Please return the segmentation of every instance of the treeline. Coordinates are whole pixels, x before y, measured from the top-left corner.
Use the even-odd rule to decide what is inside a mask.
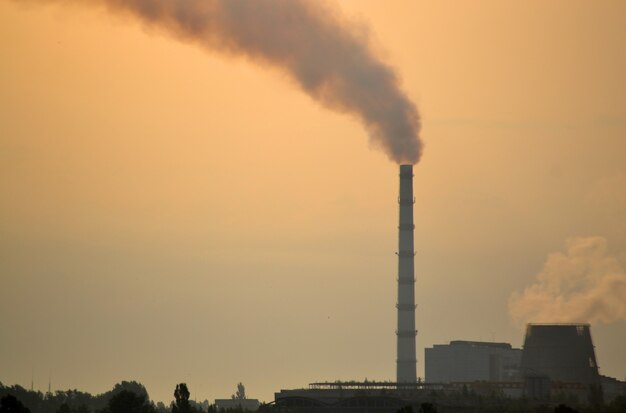
[[[177,384],[174,391],[175,400],[168,406],[161,402],[155,403],[151,401],[145,386],[135,381],[123,381],[114,386],[112,390],[98,395],[93,395],[89,393],[76,390],[59,391],[43,393],[39,391],[32,391],[18,385],[6,386],[0,382],[0,413],[217,413],[215,407],[206,401],[199,403],[189,399],[190,393],[185,383]]]

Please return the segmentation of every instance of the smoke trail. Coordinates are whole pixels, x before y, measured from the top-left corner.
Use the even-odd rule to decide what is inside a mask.
[[[589,237],[587,238],[572,238],[567,241],[567,252],[550,254],[542,270],[537,277],[537,282],[520,293],[513,293],[509,300],[509,311],[514,320],[519,323],[538,322],[598,322],[609,323],[626,319],[626,274],[617,259],[607,254],[607,240],[601,237]]]
[[[326,107],[356,116],[368,130],[372,144],[381,147],[392,160],[398,163],[418,163],[421,154],[420,121],[416,108],[399,87],[399,80],[393,69],[377,58],[368,41],[366,30],[347,23],[333,7],[321,0],[15,0],[22,3],[34,2],[43,3],[51,2],[104,5],[113,11],[132,15],[152,27],[163,29],[180,39],[198,44],[203,48],[247,57],[261,64],[275,67],[287,73],[303,91]]]

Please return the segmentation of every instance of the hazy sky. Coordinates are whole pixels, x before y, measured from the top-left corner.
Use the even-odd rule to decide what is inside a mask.
[[[137,22],[94,8],[62,5],[25,7],[12,1],[0,1],[0,382],[29,386],[33,368],[36,388],[45,390],[51,374],[53,389],[77,388],[99,394],[123,379],[144,382],[153,399],[170,401],[176,382],[187,382],[195,399],[228,397],[242,380],[249,396],[271,401],[276,390],[304,386],[316,380],[365,379],[391,380],[395,375],[395,321],[398,170],[382,151],[369,145],[367,133],[355,118],[322,108],[277,71],[176,41]],[[506,341],[521,347],[524,332],[519,320],[509,314],[509,301],[535,283],[548,282],[545,290],[559,298],[553,283],[556,263],[576,262],[580,281],[572,291],[592,291],[596,278],[586,278],[586,268],[623,280],[626,255],[626,3],[622,1],[548,1],[498,2],[339,0],[344,15],[370,25],[378,54],[397,69],[405,92],[418,104],[423,120],[424,153],[415,171],[416,275],[418,374],[423,377],[423,348],[454,339]],[[623,379],[626,374],[626,321],[593,318],[592,331],[601,373]],[[621,314],[614,299],[607,313]]]

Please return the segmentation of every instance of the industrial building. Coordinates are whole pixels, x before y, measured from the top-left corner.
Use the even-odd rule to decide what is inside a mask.
[[[399,194],[398,198],[399,210],[397,265],[397,320],[396,339],[397,343],[396,364],[396,382],[345,382],[313,383],[306,389],[282,390],[275,394],[275,405],[285,408],[291,408],[330,411],[342,411],[346,409],[365,408],[369,411],[394,412],[408,403],[425,402],[427,393],[425,385],[418,382],[417,374],[415,305],[414,242],[414,223],[413,208],[415,201],[413,194],[413,165],[401,165],[399,169]]]
[[[448,344],[436,344],[431,348],[425,348],[425,380],[429,383],[445,383],[481,381],[506,382],[520,381],[520,364],[523,350],[513,347],[508,343],[479,342],[475,341],[452,341]]]
[[[598,385],[600,381],[594,347],[592,341],[589,324],[531,324],[527,326],[521,365],[523,377],[545,376],[554,381],[590,384]]]
[[[229,399],[215,399],[215,406],[218,412],[222,410],[233,410],[252,411],[256,411],[260,408],[260,403],[258,399],[240,399],[233,398]]]
[[[418,380],[416,375],[415,278],[414,270],[413,173],[412,165],[400,165],[398,245],[397,312],[396,382],[334,382],[312,383],[305,389],[281,390],[275,394],[275,401],[265,408],[277,407],[280,412],[340,413],[364,410],[373,413],[390,413],[410,404],[426,412],[435,405],[442,412],[474,408],[475,398],[462,396],[469,394],[483,396],[495,403],[508,397],[545,403],[563,397],[573,397],[584,403],[602,399],[603,385],[611,397],[626,393],[626,383],[599,375],[595,355],[588,324],[528,325],[523,349],[513,348],[509,343],[495,343],[459,340],[425,349],[425,381]]]
[[[525,384],[525,395],[531,398],[545,399],[553,393],[552,388],[554,384],[565,383],[576,385],[562,392],[574,395],[578,399],[587,399],[591,401],[602,399],[601,382],[592,341],[589,324],[528,324],[526,331],[524,349],[522,354],[521,371]]]
[[[353,412],[357,410],[365,410],[372,413],[389,413],[394,412],[409,404],[417,405],[432,402],[432,393],[428,387],[418,383],[408,384],[401,384],[393,382],[326,382],[322,383],[311,383],[307,389],[282,390],[275,394],[275,405],[283,410],[303,411],[333,413]]]

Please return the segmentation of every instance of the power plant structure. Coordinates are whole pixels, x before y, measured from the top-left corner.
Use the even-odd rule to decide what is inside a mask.
[[[308,389],[282,390],[275,394],[275,405],[286,410],[294,409],[298,411],[304,409],[312,411],[335,412],[354,411],[362,408],[372,413],[394,412],[407,404],[407,400],[414,401],[424,397],[429,386],[417,380],[416,336],[415,303],[414,232],[414,222],[413,209],[415,201],[413,193],[413,165],[399,165],[399,191],[398,202],[399,206],[397,266],[397,321],[396,338],[397,342],[396,381],[382,382],[357,381],[343,382],[338,381],[311,383]]]
[[[508,343],[487,342],[459,340],[454,340],[447,344],[435,344],[430,348],[425,348],[424,360],[425,374],[425,381],[438,383],[471,382],[477,381],[490,382],[509,382],[520,381],[520,365],[522,353],[522,349],[513,347]]]
[[[401,165],[399,179],[400,183],[398,200],[399,206],[398,249],[398,277],[397,328],[396,332],[397,338],[396,383],[401,384],[415,383],[417,379],[416,368],[416,339],[417,331],[415,327],[415,306],[414,243],[414,227],[413,206],[415,202],[413,194],[413,165]]]
[[[532,398],[544,398],[548,396],[554,383],[569,383],[579,385],[581,394],[585,397],[593,397],[593,392],[600,388],[601,381],[591,336],[589,324],[528,324],[527,326],[521,362],[521,373],[525,383],[525,394]]]
[[[417,380],[415,278],[413,165],[401,165],[399,173],[398,275],[397,280],[397,338],[396,381],[331,381],[312,383],[305,389],[281,390],[275,393],[274,405],[283,413],[344,413],[362,410],[372,413],[392,413],[408,404],[427,412],[435,405],[442,413],[472,408],[478,399],[466,396],[470,394],[485,396],[497,404],[500,397],[511,398],[524,398],[529,403],[556,403],[557,397],[567,397],[591,403],[614,398],[621,394],[626,395],[626,382],[599,375],[589,324],[528,324],[523,349],[516,349],[509,344],[456,340],[447,345],[435,345],[426,351],[425,360],[427,381]]]
[[[521,368],[523,377],[545,376],[554,381],[597,385],[601,381],[590,331],[590,324],[528,324],[522,353]]]

